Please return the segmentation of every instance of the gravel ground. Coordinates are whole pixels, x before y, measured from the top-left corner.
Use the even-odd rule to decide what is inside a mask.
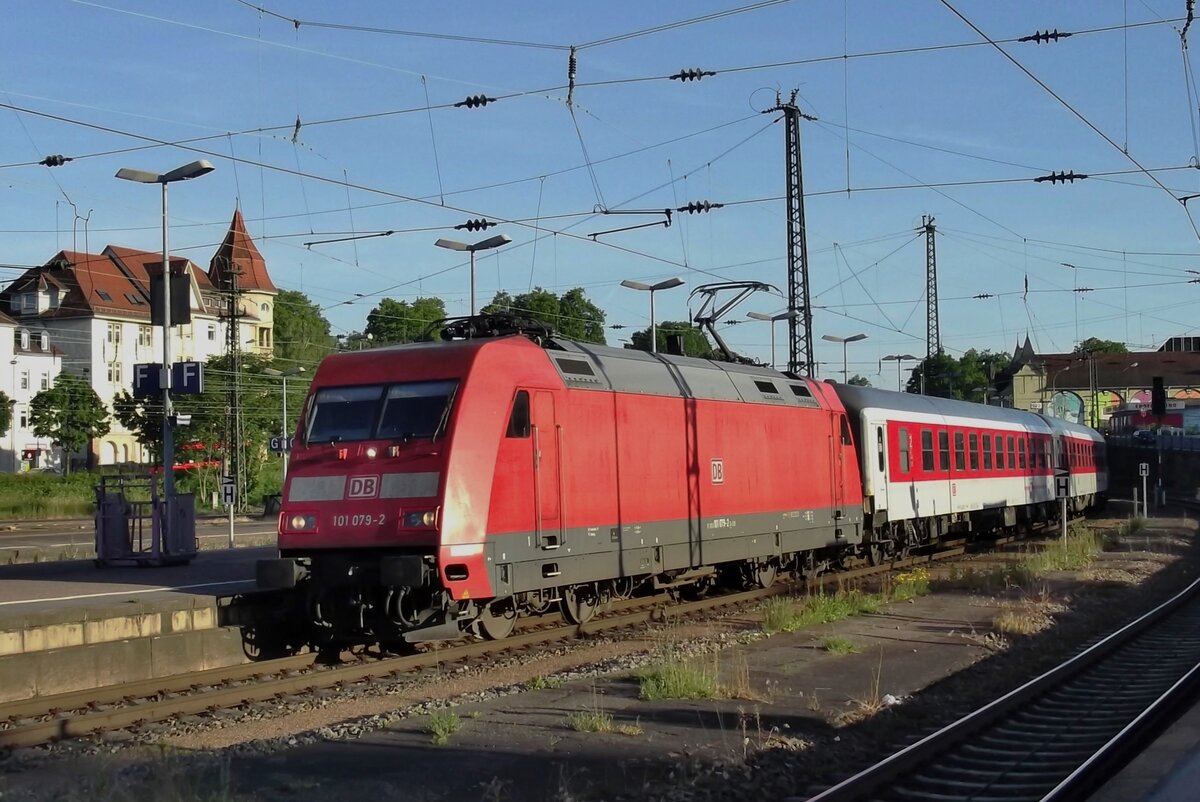
[[[741,613],[703,624],[648,629],[634,639],[581,641],[542,652],[391,683],[345,689],[234,713],[224,713],[44,750],[25,750],[0,764],[0,799],[145,798],[137,789],[155,788],[155,799],[364,799],[556,799],[767,800],[802,794],[872,762],[886,750],[961,714],[1057,661],[1095,633],[1115,625],[1114,608],[1129,616],[1163,595],[1200,563],[1191,545],[1194,523],[1164,522],[1146,537],[1127,539],[1082,573],[1050,577],[1043,587],[980,594],[951,589],[809,632],[762,637],[754,614]],[[730,698],[656,702],[641,701],[629,673],[667,651],[675,661],[711,653],[698,661],[717,670]],[[991,626],[998,613],[1016,607],[1033,610],[1054,627],[1030,636],[998,635]],[[581,711],[606,714],[630,734],[575,732],[567,717]],[[453,705],[460,726],[442,747],[431,744],[431,723],[444,717],[447,704]],[[822,648],[828,637],[847,639],[862,652],[838,657]],[[990,558],[965,563],[986,570]]]

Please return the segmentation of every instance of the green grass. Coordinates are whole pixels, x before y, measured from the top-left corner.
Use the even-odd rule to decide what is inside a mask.
[[[1026,585],[1048,573],[1067,570],[1079,570],[1090,565],[1101,551],[1101,544],[1092,531],[1085,527],[1075,527],[1069,530],[1066,538],[1048,541],[1045,547],[1024,557],[1012,566],[1011,572],[1014,583],[1020,585]]]
[[[461,729],[462,723],[457,714],[448,710],[438,710],[430,714],[429,721],[426,726],[426,732],[431,735],[433,744],[440,746],[445,745],[449,742],[451,736]]]
[[[856,590],[838,592],[831,595],[819,594],[800,599],[776,598],[769,600],[764,611],[763,630],[768,633],[791,632],[817,625],[841,620],[858,615],[877,612],[881,606],[891,600],[888,595],[877,593],[866,593]]]
[[[823,640],[823,647],[828,653],[839,655],[855,654],[861,652],[861,648],[848,639],[838,636],[832,636]]]
[[[686,699],[706,699],[717,698],[720,694],[716,665],[706,666],[682,659],[675,655],[667,654],[663,660],[638,672],[640,683],[639,698],[645,700]]]
[[[92,516],[94,509],[94,485],[98,480],[98,475],[81,472],[65,477],[49,474],[32,473],[24,474],[0,474],[0,519],[48,519]]]
[[[560,687],[564,684],[561,677],[538,675],[524,682],[524,687],[528,690],[534,690],[555,689]]]

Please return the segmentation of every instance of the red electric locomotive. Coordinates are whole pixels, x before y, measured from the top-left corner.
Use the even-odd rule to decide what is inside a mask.
[[[334,642],[388,642],[453,638],[470,631],[493,639],[510,633],[518,616],[558,608],[569,621],[586,622],[602,603],[647,589],[695,587],[712,582],[769,585],[779,571],[810,567],[855,551],[863,541],[863,487],[847,415],[832,386],[759,367],[588,345],[476,318],[447,330],[467,338],[335,354],[320,364],[306,402],[283,495],[278,559],[260,562],[257,579],[263,588],[294,588],[312,625]],[[507,336],[471,336],[483,328],[508,331]]]

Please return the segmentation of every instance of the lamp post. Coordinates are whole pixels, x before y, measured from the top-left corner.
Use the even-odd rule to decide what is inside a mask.
[[[475,252],[481,251],[500,247],[512,241],[508,235],[500,234],[478,242],[470,244],[448,239],[439,239],[435,242],[435,246],[451,250],[468,252],[470,257],[470,307],[472,316],[476,315],[475,270]]]
[[[799,317],[801,314],[800,310],[792,310],[773,315],[756,312],[748,312],[746,317],[756,320],[769,322],[771,325],[771,366],[774,370],[776,366],[775,335],[775,323],[779,321],[793,319]]]
[[[170,273],[168,242],[168,184],[197,178],[214,170],[213,165],[206,160],[199,160],[182,166],[163,174],[122,167],[115,175],[119,179],[149,184],[160,184],[162,199],[162,259],[163,287],[162,310],[163,343],[161,376],[163,411],[163,485],[164,501],[168,504],[174,493],[172,412],[170,394],[171,363],[170,358],[171,309]],[[169,527],[169,516],[164,516],[164,527]]]
[[[621,281],[621,286],[636,290],[650,292],[650,340],[652,353],[657,353],[657,337],[654,294],[658,291],[674,288],[683,285],[685,281],[677,277],[673,277],[653,284],[628,279]]]
[[[283,438],[282,463],[282,478],[285,482],[288,471],[290,452],[287,441],[289,434],[287,407],[287,382],[289,377],[302,374],[306,371],[301,365],[283,370],[264,368],[264,374],[282,378],[282,410],[281,433]]]
[[[913,361],[918,361],[918,358],[909,354],[902,354],[898,355],[887,355],[882,357],[880,361],[894,361],[897,366],[897,391],[901,392],[901,363],[906,360]]]
[[[861,333],[846,337],[841,337],[833,335],[823,335],[821,339],[836,343],[841,343],[843,346],[843,384],[848,383],[847,356],[847,343],[860,341],[866,339],[868,335]]]

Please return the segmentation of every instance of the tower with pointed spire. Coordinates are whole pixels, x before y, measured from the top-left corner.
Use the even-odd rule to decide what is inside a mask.
[[[265,261],[248,233],[240,208],[235,210],[228,232],[211,260],[208,276],[214,288],[237,300],[237,319],[240,327],[238,342],[247,352],[269,357],[273,351],[273,325],[274,303],[278,290],[270,278]]]

